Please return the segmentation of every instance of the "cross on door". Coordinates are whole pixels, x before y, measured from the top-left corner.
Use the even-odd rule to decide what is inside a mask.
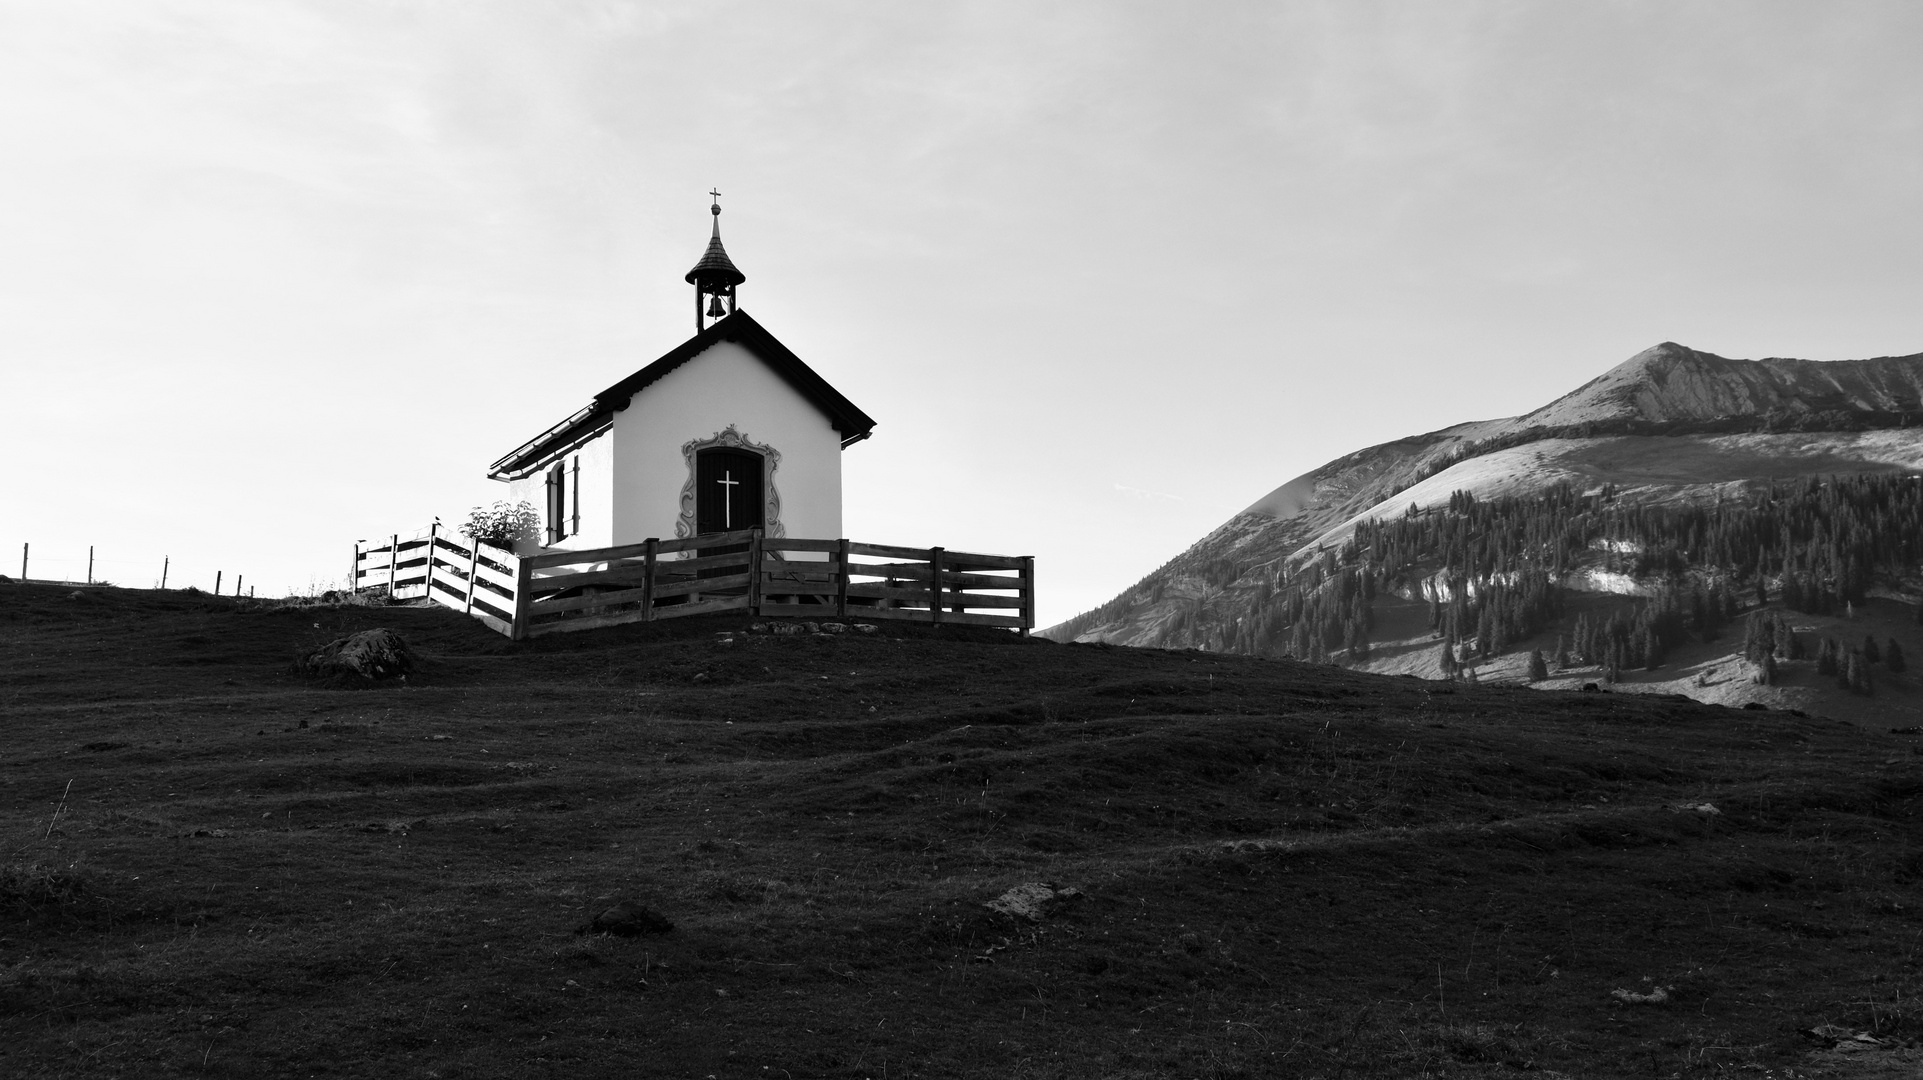
[[[724,471],[724,478],[716,482],[723,487],[724,528],[732,529],[731,515],[732,493],[732,486],[738,486],[741,482],[731,480],[731,471]]]

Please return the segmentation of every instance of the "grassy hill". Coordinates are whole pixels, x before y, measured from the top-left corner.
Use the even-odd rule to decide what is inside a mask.
[[[738,618],[633,626],[514,644],[436,608],[280,608],[188,594],[0,586],[0,1076],[704,1077],[1187,1077],[1913,1075],[1923,1028],[1923,761],[1916,738],[1832,718],[1708,705],[1673,696],[1464,687],[1272,659],[1046,642],[981,631],[883,626],[877,635],[752,635]],[[426,659],[404,686],[292,675],[294,657],[343,633],[376,625],[398,630]],[[627,939],[574,933],[613,898],[635,898],[674,920],[672,933]],[[1075,886],[1086,898],[1034,924],[988,910],[983,903],[1026,881]],[[1849,1055],[1797,1033],[1824,1024],[1881,1040]]]

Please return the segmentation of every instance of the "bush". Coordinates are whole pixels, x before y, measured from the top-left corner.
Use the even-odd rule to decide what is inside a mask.
[[[487,508],[476,507],[471,510],[468,520],[458,530],[470,539],[511,551],[518,542],[538,540],[541,534],[542,524],[540,513],[528,502],[509,503],[505,501],[497,501]]]

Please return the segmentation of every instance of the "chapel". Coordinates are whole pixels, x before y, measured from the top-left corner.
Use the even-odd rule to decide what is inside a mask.
[[[520,552],[581,550],[758,527],[769,537],[840,537],[842,533],[841,452],[869,436],[876,423],[738,306],[738,287],[747,280],[728,255],[720,238],[718,193],[713,193],[713,231],[705,252],[684,279],[694,287],[696,335],[595,395],[586,405],[491,464],[488,476],[509,486],[508,500],[542,507],[543,535]]]

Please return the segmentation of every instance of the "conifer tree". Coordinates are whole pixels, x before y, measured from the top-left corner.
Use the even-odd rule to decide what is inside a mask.
[[[1852,653],[1849,674],[1849,688],[1852,692],[1866,696],[1873,694],[1873,686],[1870,666],[1866,659],[1857,653]]]
[[[1861,651],[1867,663],[1878,663],[1882,658],[1881,650],[1873,635],[1866,635]]]
[[[1817,657],[1816,668],[1819,675],[1835,675],[1838,671],[1837,645],[1834,639],[1825,637],[1821,643]]]
[[[1907,668],[1899,643],[1892,637],[1887,639],[1884,651],[1884,661],[1887,668],[1891,673],[1901,673]]]
[[[1777,673],[1776,662],[1773,653],[1765,653],[1762,657],[1760,662],[1755,665],[1754,682],[1760,685],[1772,685],[1776,682]]]
[[[1441,646],[1438,655],[1438,666],[1444,679],[1454,679],[1458,673],[1459,667],[1456,658],[1453,643],[1446,640]]]
[[[1547,679],[1549,674],[1546,661],[1540,649],[1532,649],[1528,661],[1527,680],[1532,683]]]
[[[1837,685],[1840,689],[1852,690],[1861,679],[1860,668],[1862,667],[1860,655],[1853,650],[1838,659],[1835,676]]]

